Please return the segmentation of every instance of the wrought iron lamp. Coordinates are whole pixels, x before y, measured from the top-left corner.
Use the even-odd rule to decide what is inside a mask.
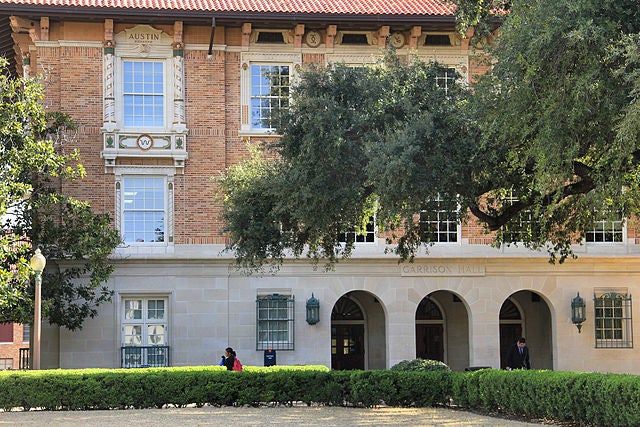
[[[33,331],[34,333],[33,340],[32,359],[31,368],[35,370],[40,370],[40,352],[41,330],[41,295],[42,273],[46,265],[46,258],[41,253],[40,249],[38,248],[30,260],[30,265],[35,274],[35,308],[33,326]]]
[[[308,324],[313,325],[319,322],[320,318],[319,317],[319,300],[315,298],[313,292],[311,297],[306,302],[306,320]]]
[[[571,308],[572,322],[577,328],[580,334],[581,332],[582,323],[586,320],[585,311],[586,306],[584,299],[580,297],[579,292],[578,292],[576,297],[571,300]]]

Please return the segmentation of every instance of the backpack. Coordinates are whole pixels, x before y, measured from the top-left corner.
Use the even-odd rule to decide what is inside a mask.
[[[238,358],[236,357],[235,356],[232,370],[235,371],[242,371],[243,369],[242,365]]]

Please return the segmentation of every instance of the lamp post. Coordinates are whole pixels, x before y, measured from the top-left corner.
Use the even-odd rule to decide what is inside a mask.
[[[40,352],[41,330],[41,296],[42,274],[46,264],[46,258],[41,253],[40,249],[38,247],[30,261],[30,265],[35,274],[35,306],[33,334],[33,347],[31,368],[35,370],[40,370]]]

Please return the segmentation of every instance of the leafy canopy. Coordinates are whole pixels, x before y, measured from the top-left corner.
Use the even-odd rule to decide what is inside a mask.
[[[104,284],[113,269],[107,258],[120,241],[118,234],[110,225],[111,221],[107,215],[93,215],[88,204],[63,195],[58,191],[62,182],[82,178],[85,173],[77,152],[65,153],[65,146],[75,129],[74,123],[64,114],[46,111],[41,102],[43,98],[43,86],[35,79],[11,78],[5,70],[6,61],[0,57],[0,216],[3,231],[0,235],[0,323],[11,322],[32,323],[34,288],[29,260],[35,248],[40,247],[48,262],[43,275],[42,298],[43,317],[53,324],[66,327],[72,330],[81,327],[85,318],[96,316],[96,306],[110,299],[112,292]]]
[[[293,93],[290,109],[279,112],[277,131],[282,140],[228,171],[221,181],[224,194],[223,220],[239,265],[255,270],[270,262],[277,266],[285,256],[305,256],[331,264],[351,254],[354,242],[339,243],[338,234],[355,229],[362,231],[373,212],[400,259],[412,259],[422,247],[431,243],[432,235],[416,217],[428,200],[445,199],[448,212],[466,222],[469,212],[487,228],[497,245],[520,244],[534,250],[548,250],[551,262],[573,256],[571,245],[582,241],[585,230],[604,217],[628,217],[638,212],[640,123],[639,90],[640,11],[635,0],[514,0],[488,4],[459,0],[460,10],[483,9],[474,14],[459,15],[467,24],[490,29],[496,5],[507,10],[491,45],[479,53],[493,68],[469,87],[451,84],[446,91],[435,81],[442,67],[390,54],[376,67],[352,68],[340,65],[303,70]]]

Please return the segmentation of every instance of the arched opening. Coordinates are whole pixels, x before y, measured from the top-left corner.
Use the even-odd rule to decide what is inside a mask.
[[[509,349],[519,337],[525,336],[529,348],[531,365],[532,369],[553,369],[552,331],[551,326],[551,312],[547,303],[541,295],[533,291],[523,290],[510,295],[503,303],[499,314],[500,332],[500,367],[504,368],[506,364],[506,357]]]
[[[423,298],[416,309],[415,320],[416,357],[443,361],[453,370],[463,371],[469,364],[469,327],[468,312],[466,306],[458,296],[448,291],[441,290],[432,293]]]
[[[427,296],[420,303],[416,311],[415,322],[416,320],[416,358],[420,358],[440,361],[444,362],[444,321],[441,310],[436,303]]]
[[[363,291],[352,291],[339,298],[334,305],[331,316],[331,368],[335,370],[366,369],[384,369],[386,365],[386,325],[384,312],[378,299],[370,293]]]

